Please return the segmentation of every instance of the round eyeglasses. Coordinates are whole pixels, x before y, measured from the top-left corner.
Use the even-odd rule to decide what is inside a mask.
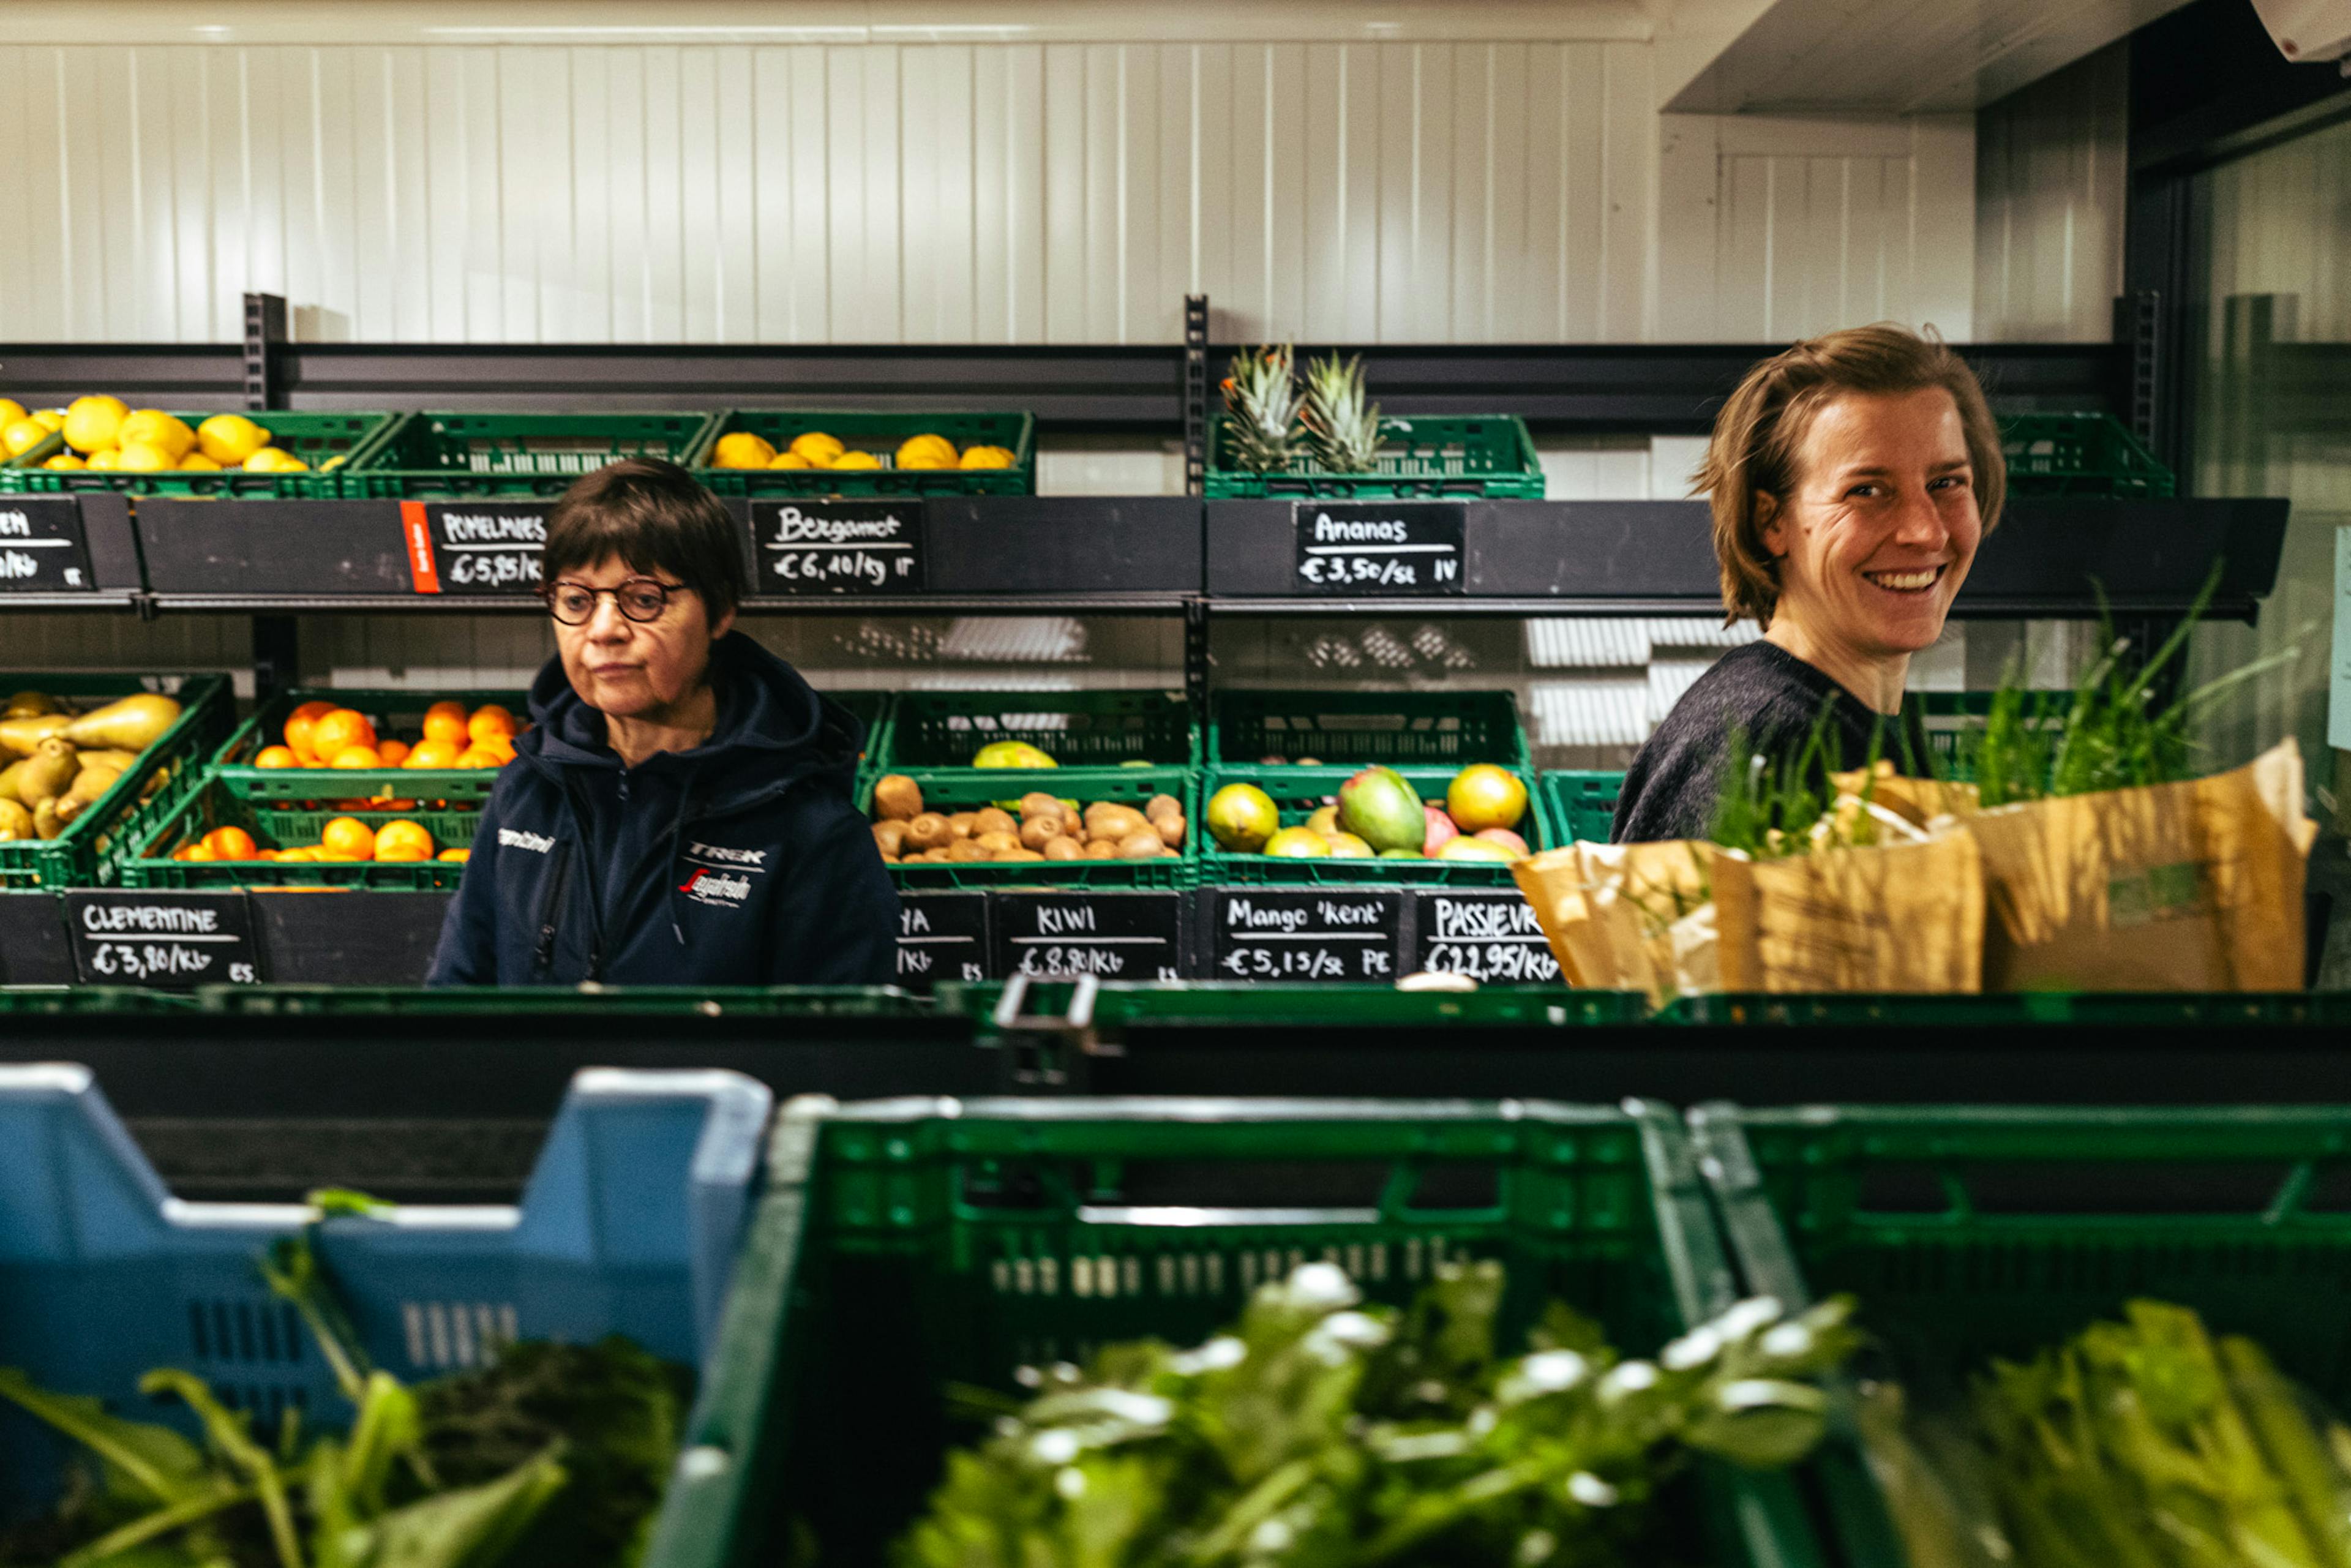
[[[553,616],[560,623],[574,626],[584,625],[592,618],[600,599],[610,594],[622,616],[632,622],[648,623],[660,620],[665,612],[672,594],[686,591],[684,584],[666,583],[648,577],[631,577],[613,588],[599,589],[560,580],[542,591]]]

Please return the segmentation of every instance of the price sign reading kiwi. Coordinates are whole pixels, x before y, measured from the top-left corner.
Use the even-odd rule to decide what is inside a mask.
[[[1182,895],[1176,892],[1113,892],[1075,889],[1060,893],[1004,893],[994,894],[991,909],[998,956],[998,974],[1068,977],[1090,973],[1105,979],[1155,980],[1181,978]]]
[[[553,502],[485,500],[461,503],[401,502],[401,513],[414,590],[420,594],[536,595],[540,591],[547,517]]]
[[[261,977],[248,907],[244,894],[148,890],[67,891],[65,900],[69,941],[79,977],[84,983],[174,989],[217,984],[256,984]]]
[[[1211,950],[1214,978],[1270,982],[1391,982],[1401,975],[1404,893],[1391,890],[1235,888],[1211,889]]]
[[[990,954],[987,941],[987,894],[979,892],[904,892],[900,894],[897,982],[911,988],[926,989],[940,980],[977,981],[987,978]]]
[[[917,498],[872,501],[753,500],[749,517],[760,569],[756,593],[785,595],[912,594],[924,590],[922,504]]]
[[[95,591],[78,501],[72,497],[0,497],[0,592],[73,593]]]
[[[1467,507],[1463,502],[1301,501],[1294,507],[1297,547],[1296,582],[1301,593],[1349,597],[1419,597],[1466,593],[1465,540]]]
[[[1418,892],[1416,905],[1416,966],[1419,970],[1460,973],[1487,985],[1548,985],[1561,982],[1562,973],[1528,902],[1518,891]]]

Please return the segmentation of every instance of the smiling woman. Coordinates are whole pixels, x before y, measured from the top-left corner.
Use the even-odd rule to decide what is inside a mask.
[[[1973,371],[1941,341],[1884,325],[1841,331],[1799,344],[1753,368],[1720,413],[1696,486],[1708,495],[1727,620],[1755,618],[1765,637],[1727,655],[1689,688],[1635,760],[1621,793],[1611,838],[1620,842],[1704,837],[1710,826],[1733,730],[1743,733],[1755,756],[1779,760],[1799,753],[1824,716],[1829,766],[1860,767],[1874,747],[1897,762],[1925,757],[1924,729],[1903,695],[1910,656],[1935,643],[1982,538],[1997,523],[2006,481],[1997,426]]]

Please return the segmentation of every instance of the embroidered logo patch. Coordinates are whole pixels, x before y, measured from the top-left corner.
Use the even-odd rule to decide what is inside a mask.
[[[733,848],[695,842],[687,845],[686,855],[687,860],[716,867],[737,867],[749,872],[764,872],[768,851]]]
[[[522,849],[544,854],[551,851],[556,841],[552,838],[539,834],[508,828],[500,828],[497,840],[501,847]]]
[[[691,901],[706,905],[730,909],[740,909],[750,893],[751,885],[748,877],[715,872],[706,868],[696,869],[679,888]]]

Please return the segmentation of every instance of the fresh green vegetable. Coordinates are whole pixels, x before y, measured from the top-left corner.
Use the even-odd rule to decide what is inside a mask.
[[[1881,842],[1882,821],[1872,809],[1879,759],[1885,749],[1886,725],[1875,727],[1863,770],[1865,777],[1857,810],[1842,804],[1831,777],[1843,764],[1831,738],[1834,705],[1824,702],[1799,749],[1776,758],[1756,752],[1744,728],[1733,728],[1709,839],[1714,844],[1761,860],[1783,859],[1828,848],[1861,847]]]
[[[1663,1348],[1655,1361],[1620,1361],[1593,1324],[1555,1303],[1518,1358],[1498,1355],[1494,1322],[1505,1284],[1499,1264],[1448,1265],[1407,1312],[1364,1304],[1347,1276],[1328,1263],[1308,1264],[1254,1293],[1234,1330],[1186,1351],[1152,1340],[1107,1346],[1088,1365],[1032,1375],[1038,1394],[1023,1406],[998,1401],[994,1436],[947,1458],[945,1480],[894,1553],[899,1568],[1370,1567],[1378,1564],[1599,1565],[1631,1561],[1658,1486],[1690,1450],[1761,1469],[1787,1465],[1807,1453],[1823,1430],[1825,1400],[1815,1380],[1843,1361],[1856,1342],[1843,1299],[1789,1319],[1773,1301],[1747,1301]]]
[[[624,1568],[638,1562],[684,1417],[688,1375],[618,1338],[588,1347],[528,1343],[507,1346],[493,1367],[408,1387],[369,1363],[307,1237],[278,1242],[260,1266],[265,1281],[299,1312],[355,1412],[346,1435],[305,1437],[298,1410],[288,1407],[274,1437],[257,1436],[250,1414],[225,1408],[200,1377],[162,1368],[141,1380],[145,1393],[175,1397],[197,1416],[204,1437],[105,1415],[98,1400],[47,1394],[15,1368],[0,1368],[0,1397],[51,1426],[87,1452],[52,1517],[0,1534],[0,1568],[492,1568],[500,1563]]]
[[[1996,1362],[1974,1386],[1972,1403],[1981,1441],[1988,1448],[2001,1514],[2024,1568],[2101,1568],[2144,1563],[2158,1568],[2351,1568],[2351,1485],[2293,1389],[2250,1340],[2213,1341],[2194,1311],[2161,1301],[2128,1302],[2123,1322],[2096,1322],[2067,1343],[2022,1363]]]

